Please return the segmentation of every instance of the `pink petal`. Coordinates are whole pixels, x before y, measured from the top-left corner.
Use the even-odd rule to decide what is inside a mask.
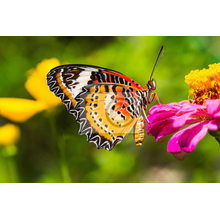
[[[182,151],[183,150],[186,152],[192,152],[195,148],[198,143],[206,134],[208,130],[218,130],[220,125],[220,119],[215,119],[217,120],[207,121],[203,121],[189,126],[176,133],[170,140],[168,144],[168,152],[173,153],[178,153]]]
[[[182,101],[178,103],[173,102],[175,103],[164,104],[154,105],[154,106],[150,108],[148,113],[149,115],[153,115],[158,113],[173,112],[178,112],[178,115],[181,115],[181,112],[186,113],[186,112],[190,112],[194,110],[201,109],[205,109],[206,107],[204,106],[190,103],[187,101]]]
[[[220,112],[218,112],[214,114],[213,117],[214,118],[219,118],[220,116]],[[211,116],[210,118],[212,118]]]
[[[192,114],[193,113],[189,113],[179,116],[175,116],[159,121],[155,120],[156,122],[151,124],[151,127],[148,123],[147,128],[148,133],[151,133],[154,137],[155,135],[156,141],[157,141],[162,138],[162,137],[175,132],[177,131],[183,126],[187,124],[192,123],[198,121],[198,119],[190,119],[190,117]],[[149,121],[151,122],[151,118]],[[156,115],[155,117],[156,120]],[[155,114],[157,115],[159,114]]]
[[[180,115],[182,116],[177,116],[173,117],[174,121],[173,122],[173,127],[179,129],[183,126],[190,123],[197,121],[198,121],[198,118],[193,118],[191,117],[197,115],[197,112],[193,112],[195,111],[187,113]]]
[[[207,132],[208,129],[204,127],[204,123],[210,123],[208,122],[199,122],[183,129],[175,134],[170,140],[168,144],[168,152],[173,153],[178,153],[182,151],[183,150],[187,152],[189,152],[193,151],[197,143],[204,137]],[[203,131],[202,132],[202,133],[199,132]]]
[[[182,132],[184,129],[178,132],[172,136],[168,143],[167,150],[169,153],[180,153],[182,151],[181,146],[180,148],[178,141],[179,143],[179,139],[182,134]]]
[[[211,121],[209,121],[209,123],[205,126],[207,126],[209,130],[215,130],[213,131],[219,130],[220,126],[220,118],[217,118]]]
[[[192,152],[195,148],[198,143],[206,134],[208,130],[208,127],[204,125],[211,123],[209,122],[200,122],[193,126],[189,126],[187,130],[186,128],[185,130],[179,139],[179,144],[182,150],[183,150],[186,152]]]
[[[207,108],[205,106],[189,103],[184,103],[181,107],[177,113],[177,115],[179,115],[183,114],[187,112],[192,112],[196,110],[203,109]]]
[[[149,114],[150,115],[156,114],[154,113],[167,112],[172,111],[176,112],[180,109],[181,105],[178,103],[170,103],[168,104],[163,104],[155,105],[149,109],[148,115]]]
[[[175,115],[176,112],[171,111],[169,112],[155,113],[155,114],[147,116],[147,117],[151,124],[155,122],[157,122],[171,117]]]
[[[220,100],[207,100],[206,99],[205,104],[207,107],[207,111],[210,116],[210,118],[215,118],[220,117]]]

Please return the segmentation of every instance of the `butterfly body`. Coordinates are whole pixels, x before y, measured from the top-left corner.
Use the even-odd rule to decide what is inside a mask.
[[[108,150],[112,150],[116,144],[120,143],[127,135],[134,126],[134,137],[135,141],[138,146],[142,144],[144,137],[144,118],[141,111],[146,109],[148,104],[152,102],[155,97],[157,98],[156,94],[151,92],[156,88],[154,79],[150,81],[143,87],[130,78],[120,73],[110,69],[90,65],[72,64],[59,66],[49,71],[47,75],[47,81],[49,88],[55,95],[59,97],[66,106],[69,112],[73,114],[76,118],[76,121],[80,123],[79,134],[87,134],[87,142],[94,142],[98,148],[104,148]]]

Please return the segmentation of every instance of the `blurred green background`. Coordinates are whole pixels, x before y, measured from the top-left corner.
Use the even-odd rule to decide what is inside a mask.
[[[211,135],[206,135],[199,143],[193,153],[188,154],[184,161],[179,161],[167,152],[167,145],[170,135],[162,142],[155,143],[155,137],[146,136],[142,146],[136,148],[132,133],[121,143],[110,152],[103,149],[97,150],[93,143],[87,143],[86,135],[78,135],[79,124],[75,120],[74,116],[67,112],[65,105],[56,107],[56,111],[51,113],[59,135],[54,141],[48,116],[45,112],[39,113],[24,123],[17,123],[21,131],[20,139],[12,153],[5,153],[5,146],[0,147],[0,182],[113,182],[220,182],[220,150],[219,145]],[[163,44],[165,52],[154,75],[157,85],[156,90],[161,102],[165,104],[188,99],[189,86],[184,82],[184,78],[191,70],[207,68],[209,64],[218,63],[220,59],[220,37],[152,37],[98,37],[0,37],[0,96],[33,99],[24,86],[27,76],[27,71],[33,68],[44,59],[57,58],[61,64],[65,62],[71,63],[96,65],[118,71],[130,77],[142,85],[147,83],[160,48]],[[0,127],[10,121],[0,117]],[[149,108],[158,102],[154,101]],[[62,149],[58,148],[58,141]]]

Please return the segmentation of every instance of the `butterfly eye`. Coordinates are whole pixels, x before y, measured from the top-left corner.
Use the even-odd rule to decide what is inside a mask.
[[[153,79],[149,81],[148,82],[148,88],[154,90],[156,89],[156,83],[154,79]]]
[[[153,84],[152,89],[155,90],[156,88],[156,83],[154,79],[152,81]]]

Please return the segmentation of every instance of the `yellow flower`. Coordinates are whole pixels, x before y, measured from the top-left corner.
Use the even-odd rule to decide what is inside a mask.
[[[32,100],[19,98],[0,98],[0,115],[13,121],[18,122],[24,122],[36,114],[42,111],[56,106],[61,103],[60,99],[50,92],[46,82],[46,75],[50,69],[51,69],[61,64],[59,62],[56,58],[46,59],[37,65],[36,69],[32,69],[28,71],[29,76],[25,84],[25,87],[27,90],[36,100]]]
[[[59,61],[55,58],[52,58],[48,60],[44,59],[42,62],[38,64],[36,69],[32,69],[28,71],[29,76],[30,75],[25,84],[25,87],[30,94],[37,100],[40,102],[44,103],[44,104],[47,108],[56,106],[57,104],[61,103],[61,100],[57,97],[50,91],[46,82],[46,75],[50,69],[60,65]]]
[[[17,126],[13,124],[7,123],[9,124],[5,124],[5,125],[0,127],[0,145],[6,146],[13,145],[19,140],[20,136],[20,131],[18,127],[19,126]]]
[[[191,71],[188,75],[185,76],[185,82],[190,85],[189,86],[191,90],[190,91],[189,95],[193,95],[193,102],[197,104],[204,104],[205,99],[219,99],[220,97],[220,63],[217,64],[213,64],[209,65],[209,69],[195,70]]]

